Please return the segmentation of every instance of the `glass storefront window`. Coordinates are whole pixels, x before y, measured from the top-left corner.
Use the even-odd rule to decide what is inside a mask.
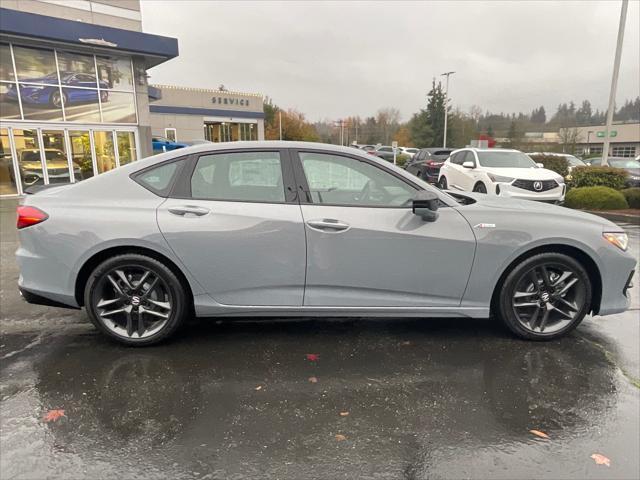
[[[15,147],[18,159],[18,163],[23,191],[27,188],[34,185],[42,185],[45,183],[40,154],[40,146],[36,129],[13,129],[13,136],[15,143]]]
[[[98,77],[100,81],[100,88],[112,89],[129,91],[133,91],[133,82],[131,64],[130,59],[116,57],[110,58],[100,57],[96,57],[98,69]]]
[[[94,141],[98,173],[102,173],[116,168],[115,154],[112,131],[94,131]]]
[[[136,123],[136,115],[134,99],[134,95],[130,93],[111,91],[101,91],[102,99],[102,105],[103,121],[107,123]]]
[[[59,87],[56,85],[39,85],[20,83],[20,95],[24,119],[28,120],[63,121],[61,96]]]
[[[69,131],[69,135],[71,148],[72,165],[73,165],[75,181],[80,181],[91,177],[94,175],[91,151],[90,131]]]
[[[21,119],[20,109],[17,97],[16,87],[14,83],[10,83],[0,82],[0,116],[4,119]]]
[[[64,131],[43,130],[42,135],[46,166],[48,175],[49,183],[67,183],[71,181],[68,162],[67,153],[64,137]]]
[[[2,118],[43,121],[67,121],[91,123],[137,123],[136,109],[131,59],[126,57],[104,57],[58,50],[33,48],[6,44],[0,44],[0,103]],[[17,76],[20,86],[20,94],[14,82]],[[22,102],[22,112],[20,112],[19,95]],[[102,108],[98,100],[103,103]],[[11,57],[13,49],[13,62]]]
[[[10,46],[7,44],[0,44],[0,80],[9,81],[14,81],[15,79],[12,62]]]
[[[137,160],[137,152],[135,144],[135,136],[133,132],[118,132],[116,133],[118,145],[119,162],[121,166],[132,162],[133,161]]]
[[[17,193],[17,186],[13,167],[11,151],[9,141],[8,130],[3,127],[0,131],[0,195],[11,195]]]
[[[96,88],[96,78],[95,65],[93,56],[57,51],[60,76],[62,85],[81,86],[91,88]]]
[[[57,71],[55,57],[53,50],[47,50],[32,48],[14,46],[13,51],[15,60],[18,79],[32,83],[58,84]]]
[[[95,90],[66,87],[62,89],[62,96],[65,112],[66,121],[73,122],[83,122],[96,123],[100,122],[100,107],[98,99],[99,94],[98,90]],[[100,95],[104,95],[107,92],[100,92]]]

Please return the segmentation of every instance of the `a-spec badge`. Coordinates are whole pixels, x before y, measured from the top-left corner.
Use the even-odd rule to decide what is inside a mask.
[[[472,228],[482,229],[491,228],[496,228],[496,225],[492,223],[480,223],[476,225]]]

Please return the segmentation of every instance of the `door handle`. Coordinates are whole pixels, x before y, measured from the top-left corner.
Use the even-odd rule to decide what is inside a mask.
[[[309,227],[313,229],[325,232],[340,232],[348,230],[351,226],[347,224],[334,219],[318,219],[316,220],[310,220],[306,222]]]
[[[203,216],[210,212],[208,208],[196,206],[188,205],[183,206],[172,207],[167,210],[174,215],[182,216],[189,215],[187,214],[198,216]]]

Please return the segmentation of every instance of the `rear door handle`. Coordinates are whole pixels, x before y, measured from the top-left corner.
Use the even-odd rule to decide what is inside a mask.
[[[325,232],[340,232],[348,230],[351,226],[347,224],[334,219],[317,219],[315,220],[310,220],[306,222],[309,227],[313,229]]]
[[[208,208],[196,206],[188,205],[183,206],[172,207],[168,209],[170,213],[180,216],[191,215],[199,216],[203,216],[209,213],[210,211]]]

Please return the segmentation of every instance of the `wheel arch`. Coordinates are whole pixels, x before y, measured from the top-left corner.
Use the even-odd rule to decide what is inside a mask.
[[[524,252],[519,255],[508,264],[503,270],[493,290],[491,301],[491,311],[494,312],[497,307],[497,302],[499,293],[502,289],[505,279],[514,266],[528,257],[542,253],[560,253],[571,257],[578,261],[587,271],[590,280],[592,284],[592,297],[590,309],[589,311],[596,315],[599,311],[602,293],[602,278],[600,270],[595,260],[587,253],[583,250],[574,246],[563,244],[548,244],[535,247]]]
[[[84,263],[80,269],[76,278],[74,290],[75,299],[79,306],[84,306],[84,289],[89,277],[95,268],[101,263],[107,259],[117,255],[128,254],[139,254],[147,256],[163,263],[175,274],[182,284],[189,299],[189,303],[193,309],[193,302],[194,298],[191,286],[186,276],[177,264],[169,258],[161,253],[149,248],[138,246],[114,246],[95,253],[89,258]]]

